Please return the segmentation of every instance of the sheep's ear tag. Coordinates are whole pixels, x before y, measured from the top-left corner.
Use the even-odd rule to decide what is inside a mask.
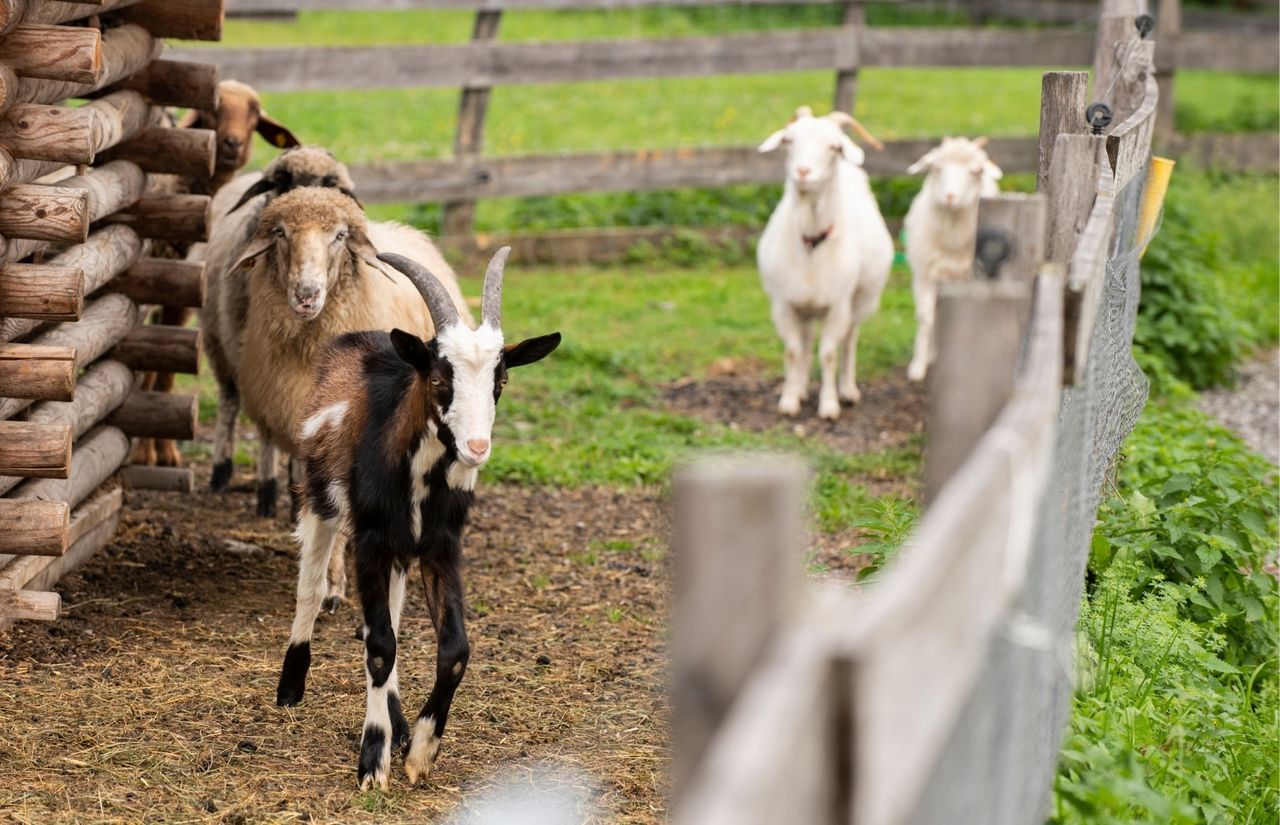
[[[276,133],[274,137],[274,143],[277,147],[282,148],[286,147],[287,139],[283,133]]]

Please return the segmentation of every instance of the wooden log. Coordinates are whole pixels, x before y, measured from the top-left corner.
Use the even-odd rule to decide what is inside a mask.
[[[120,18],[144,25],[155,37],[213,41],[221,40],[223,20],[223,0],[143,0],[136,5],[120,13]]]
[[[84,554],[77,556],[77,551],[88,537],[99,535],[104,526],[108,528],[107,538],[114,532],[123,502],[123,489],[119,486],[100,492],[83,503],[71,513],[67,550],[60,556],[18,556],[0,570],[0,590],[16,590],[27,588],[40,590],[50,588],[67,570],[84,560]]]
[[[192,374],[198,374],[201,337],[199,330],[175,326],[154,324],[139,327],[130,332],[114,349],[111,356],[135,370]]]
[[[108,29],[102,33],[102,69],[96,81],[87,83],[30,78],[20,80],[17,102],[26,103],[49,104],[70,98],[83,97],[116,83],[140,70],[157,57],[163,47],[163,41],[154,38],[140,26],[129,24]]]
[[[87,239],[90,221],[89,194],[73,187],[20,184],[8,188],[0,200],[0,233],[9,238],[70,242],[81,242]]]
[[[473,157],[479,155],[483,144],[484,129],[490,92],[489,85],[466,86],[461,93],[455,140],[455,157]],[[474,201],[446,202],[443,206],[443,225],[445,233],[457,236],[471,236],[474,232]],[[481,10],[476,13],[473,29],[472,42],[492,41],[496,38],[502,14],[501,10]]]
[[[95,155],[136,135],[149,125],[153,119],[152,106],[139,92],[127,90],[121,90],[93,100],[82,108],[95,111],[98,115],[94,143]]]
[[[758,457],[707,459],[680,470],[673,479],[675,518],[674,538],[678,588],[673,646],[673,679],[675,778],[677,799],[695,770],[742,687],[793,603],[800,579],[804,544],[803,509],[806,469],[791,458]]]
[[[47,321],[75,320],[79,318],[83,305],[85,275],[83,269],[49,264],[8,264],[0,268],[0,315]]]
[[[8,399],[24,399],[66,401],[73,397],[75,380],[76,354],[72,348],[59,345],[17,344],[0,344],[0,395]]]
[[[121,488],[117,487],[112,491],[97,497],[90,503],[81,508],[73,515],[72,528],[73,536],[82,523],[84,532],[79,538],[75,538],[64,554],[58,558],[35,560],[44,562],[43,566],[31,576],[28,584],[29,588],[50,588],[65,575],[80,565],[112,540],[119,523],[121,508],[117,502],[123,498]],[[96,503],[105,499],[105,503],[100,506]]]
[[[74,444],[69,478],[63,479],[35,479],[24,482],[13,491],[9,498],[67,502],[73,508],[86,498],[121,466],[127,457],[130,443],[128,438],[116,428],[107,426],[97,426]]]
[[[205,263],[200,261],[182,261],[160,258],[142,258],[115,279],[110,288],[131,298],[140,305],[158,305],[182,308],[198,308],[204,305],[206,285]]]
[[[152,62],[141,70],[120,81],[114,88],[135,90],[141,93],[156,105],[215,111],[217,107],[217,87],[220,77],[219,66],[209,63],[167,60],[161,59]]]
[[[122,404],[133,388],[134,381],[133,372],[117,361],[101,360],[89,367],[77,380],[74,398],[71,402],[42,402],[32,406],[27,417],[29,423],[66,426],[70,429],[73,439],[78,439]],[[23,480],[15,476],[0,476],[0,495],[7,492]]]
[[[1084,134],[1090,129],[1086,120],[1088,76],[1087,72],[1046,72],[1042,77],[1042,87],[1039,138],[1039,159],[1037,169],[1037,191],[1047,193],[1050,166],[1057,136],[1061,134]]]
[[[131,465],[122,469],[120,473],[121,479],[126,488],[136,490],[149,490],[165,492],[190,493],[194,488],[194,473],[188,468]]]
[[[202,195],[144,194],[133,206],[107,217],[107,223],[129,226],[142,237],[160,240],[170,240],[200,242],[208,240],[210,198]]]
[[[28,10],[21,22],[30,23],[63,23],[119,9],[139,2],[139,0],[86,0],[86,2],[65,2],[61,0],[39,0],[35,2],[27,1]]]
[[[147,172],[161,174],[171,174],[201,178],[211,177],[214,173],[216,157],[216,132],[212,130],[188,128],[151,127],[143,130],[133,137],[106,151],[99,156],[99,160],[112,160],[117,159],[131,161]]]
[[[54,105],[21,103],[12,107],[0,122],[0,141],[14,157],[35,160],[42,160],[66,164],[72,163],[87,164],[93,162],[96,149],[94,136],[97,114],[91,110]]]
[[[15,72],[7,66],[0,64],[0,116],[5,115],[18,100],[20,95],[20,82]]]
[[[87,295],[94,293],[119,273],[134,263],[142,253],[145,243],[127,226],[110,226],[96,230],[85,243],[71,247],[48,261],[48,265],[82,270],[85,278],[83,292]],[[10,341],[33,332],[39,324],[34,320],[15,318],[0,319],[0,341]]]
[[[160,438],[187,440],[194,437],[198,418],[198,404],[196,395],[190,395],[137,390],[128,396],[123,404],[107,419],[107,423],[117,427],[131,437]]]
[[[86,83],[95,83],[102,68],[101,33],[95,28],[28,24],[18,26],[0,39],[0,61],[21,76]]]
[[[27,12],[28,0],[0,0],[0,35],[7,34],[20,24]]]
[[[8,620],[41,620],[52,621],[58,618],[62,599],[58,593],[26,590],[12,591],[0,590],[0,618]]]
[[[1008,257],[999,265],[999,278],[1006,280],[1032,280],[1039,272],[1040,265],[1045,256],[1044,250],[1046,221],[1045,196],[1040,194],[1005,193],[980,199],[978,214],[978,230],[980,240],[983,232],[998,232],[1011,243]],[[982,277],[982,257],[980,249],[974,264],[977,277]]]
[[[89,216],[91,221],[98,221],[111,214],[135,204],[146,191],[147,175],[134,163],[124,160],[116,160],[94,168],[85,174],[64,179],[58,182],[60,187],[84,191],[89,196]]]
[[[21,477],[66,478],[70,468],[72,437],[71,428],[64,424],[51,424],[20,421],[0,421],[0,473]]]
[[[15,553],[40,556],[57,556],[64,553],[69,543],[69,516],[71,508],[66,502],[57,501],[18,500],[0,497],[0,553],[11,557]]]
[[[1158,0],[1156,12],[1156,42],[1161,48],[1161,57],[1156,73],[1159,86],[1159,98],[1155,131],[1156,138],[1162,140],[1171,137],[1176,133],[1175,118],[1175,84],[1176,62],[1165,57],[1164,44],[1173,44],[1178,41],[1181,28],[1181,0]]]
[[[957,472],[1009,398],[1022,341],[1026,310],[1032,296],[1030,280],[999,280],[943,283],[937,297],[935,331],[938,356],[930,372],[924,498],[927,506],[932,504],[952,476]]]

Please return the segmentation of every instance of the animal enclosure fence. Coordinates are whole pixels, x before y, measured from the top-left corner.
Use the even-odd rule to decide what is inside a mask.
[[[927,457],[928,508],[900,555],[879,580],[858,591],[837,587],[800,589],[803,471],[793,464],[759,459],[710,460],[686,469],[675,482],[678,587],[675,638],[676,822],[702,825],[768,823],[1033,823],[1046,817],[1073,684],[1074,629],[1102,478],[1146,401],[1146,382],[1130,353],[1139,293],[1138,259],[1154,228],[1142,200],[1158,103],[1151,40],[1137,39],[1135,2],[1103,0],[1095,88],[1112,89],[1113,128],[1094,135],[1086,123],[1086,75],[1049,72],[1043,82],[1038,195],[983,199],[980,208],[978,257],[998,276],[944,286],[938,305],[939,358],[931,378]]]
[[[157,191],[156,175],[212,175],[216,140],[213,131],[171,128],[163,106],[215,108],[216,67],[160,60],[164,38],[217,38],[223,15],[221,0],[102,0],[90,3],[6,0],[0,10],[0,311],[0,628],[17,619],[55,619],[60,611],[60,596],[48,589],[61,576],[105,544],[114,534],[123,502],[122,486],[190,489],[191,471],[171,468],[132,468],[116,476],[129,453],[130,436],[191,439],[196,423],[196,397],[136,390],[135,371],[196,372],[200,346],[198,331],[141,323],[150,304],[198,307],[203,303],[203,266],[157,257],[161,245],[206,239],[209,198]],[[90,98],[81,107],[63,104],[68,98]]]
[[[664,77],[692,77],[830,69],[836,74],[834,107],[852,111],[860,69],[870,67],[1088,66],[1092,64],[1094,36],[1089,28],[924,28],[866,25],[866,2],[855,0],[783,0],[784,5],[833,5],[841,8],[839,26],[704,37],[563,42],[504,42],[497,39],[501,17],[506,11],[702,6],[731,10],[764,0],[324,0],[228,0],[228,9],[238,13],[284,13],[312,10],[474,10],[473,41],[448,45],[242,48],[178,52],[183,59],[217,60],[226,77],[240,79],[266,91],[353,90],[375,88],[461,87],[452,158],[375,164],[352,169],[360,196],[367,202],[444,203],[443,235],[446,246],[467,248],[476,243],[473,205],[480,199],[776,183],[782,178],[778,159],[748,146],[656,147],[639,150],[505,156],[485,155],[483,143],[491,89],[500,86]],[[1180,0],[1161,0],[1162,78],[1170,90],[1174,68],[1275,72],[1278,62],[1272,33],[1179,30]],[[492,237],[478,241],[482,254],[510,241],[517,256],[579,260],[615,257],[639,238],[669,234],[651,229],[563,231],[549,236]],[[1280,143],[1274,135],[1176,137],[1168,127],[1170,150],[1219,164],[1275,169]],[[937,142],[936,138],[889,141],[884,152],[868,152],[867,169],[873,175],[897,175]],[[1035,137],[992,139],[989,152],[1007,172],[1035,171],[1038,161]],[[1095,18],[1097,10],[1074,0],[1050,4],[1077,23]],[[724,237],[744,239],[744,232],[721,227]],[[1160,115],[1172,125],[1172,107]]]

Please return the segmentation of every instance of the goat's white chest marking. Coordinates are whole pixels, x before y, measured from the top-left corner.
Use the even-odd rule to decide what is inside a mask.
[[[435,423],[431,422],[413,454],[410,461],[411,487],[410,516],[413,539],[417,542],[421,537],[422,527],[421,504],[430,495],[426,476],[445,453],[445,447],[438,437]]]
[[[449,466],[446,475],[446,480],[449,487],[455,490],[474,490],[478,473],[478,467],[469,466],[460,461],[454,461]]]

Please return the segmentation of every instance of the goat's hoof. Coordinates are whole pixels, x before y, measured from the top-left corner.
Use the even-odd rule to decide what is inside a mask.
[[[277,482],[273,479],[259,485],[257,491],[257,516],[265,518],[274,518],[277,513]]]
[[[392,727],[391,746],[392,751],[407,754],[411,739],[411,732],[407,720],[404,715],[402,706],[399,696],[393,692],[388,692],[388,712]]]
[[[855,405],[861,402],[862,398],[861,393],[855,386],[852,390],[842,390],[839,395],[840,401],[851,405]]]
[[[357,777],[360,789],[367,790],[376,784],[383,792],[389,789],[390,743],[387,738],[387,732],[378,727],[366,727],[362,738]]]
[[[343,601],[342,596],[332,595],[322,601],[322,609],[329,614],[333,614],[337,612],[341,606]]]
[[[781,414],[788,416],[794,416],[799,414],[801,402],[799,398],[789,397],[784,397],[779,400],[778,409]]]
[[[829,400],[825,400],[819,404],[818,416],[822,419],[833,421],[838,419],[840,414],[840,405],[838,399],[833,403]]]
[[[226,459],[213,465],[210,483],[210,491],[217,493],[225,492],[229,488],[233,469],[233,463],[231,459]]]
[[[277,688],[276,704],[280,707],[292,707],[298,705],[302,700],[304,693],[304,687],[302,684],[292,685],[288,685],[282,682]]]
[[[910,381],[922,381],[926,375],[927,367],[923,364],[914,361],[908,366],[907,376]]]
[[[425,780],[429,776],[438,755],[441,739],[436,733],[434,717],[419,718],[415,726],[412,741],[404,760],[405,773],[411,786],[416,785],[419,779]]]

